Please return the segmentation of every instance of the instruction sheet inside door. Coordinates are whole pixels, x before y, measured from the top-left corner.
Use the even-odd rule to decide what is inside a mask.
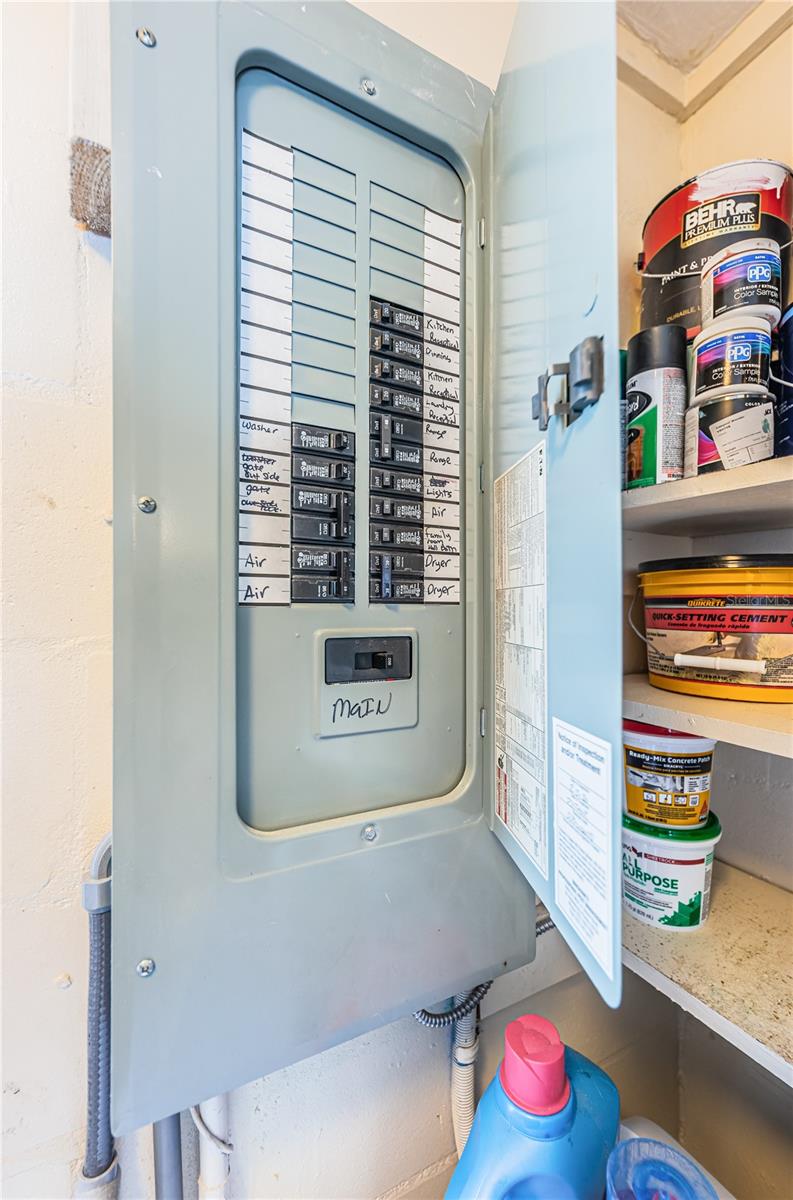
[[[495,726],[496,816],[513,835],[546,881],[548,877],[547,718],[546,611],[547,579],[545,444],[541,443],[494,482],[495,613]]]

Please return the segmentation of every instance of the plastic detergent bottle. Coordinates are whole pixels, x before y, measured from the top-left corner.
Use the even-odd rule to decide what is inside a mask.
[[[604,1200],[608,1156],[616,1140],[619,1123],[619,1099],[616,1087],[604,1072],[576,1051],[565,1047],[553,1023],[537,1015],[525,1015],[510,1023],[505,1032],[504,1058],[478,1106],[466,1147],[447,1189],[446,1200],[476,1200]]]

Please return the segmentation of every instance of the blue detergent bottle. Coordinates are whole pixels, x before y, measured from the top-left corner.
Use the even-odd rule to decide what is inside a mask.
[[[505,1032],[504,1059],[480,1102],[465,1149],[447,1189],[445,1200],[603,1200],[606,1187],[606,1166],[619,1129],[619,1097],[615,1085],[601,1069],[573,1050],[564,1046],[553,1023],[539,1016],[527,1014],[510,1023]]]

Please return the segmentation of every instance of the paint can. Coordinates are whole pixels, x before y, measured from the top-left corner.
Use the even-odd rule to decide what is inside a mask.
[[[685,325],[691,339],[700,329],[701,271],[706,262],[724,248],[747,236],[768,239],[783,247],[789,240],[793,212],[793,174],[786,164],[757,158],[731,163],[705,171],[681,184],[656,204],[646,220],[643,230],[641,328],[670,323]]]
[[[716,555],[645,562],[639,565],[639,578],[643,594],[649,683],[664,690],[719,699],[783,702],[793,701],[793,554],[769,554],[761,555]]]
[[[689,408],[685,417],[684,473],[687,478],[734,468],[774,458],[774,399],[769,392],[757,394],[740,392],[695,405]]]
[[[781,261],[779,244],[769,238],[742,239],[721,249],[704,264],[701,277],[701,318],[703,328],[723,316],[758,317],[768,321],[772,329],[778,324],[781,313]]]
[[[712,764],[715,741],[692,734],[630,720],[623,721],[624,812],[634,820],[653,826],[672,828],[701,828],[707,821],[710,801]]]
[[[693,342],[693,367],[690,380],[690,405],[740,391],[762,394],[768,390],[771,349],[771,332],[768,322],[760,318],[727,316],[713,323],[699,333]]]
[[[624,815],[622,833],[623,904],[627,912],[644,923],[675,931],[684,931],[699,928],[707,918],[710,906],[712,870],[715,847],[722,835],[722,828],[715,813],[711,813],[704,827],[689,830],[650,828]]]
[[[775,373],[778,377],[771,383],[776,396],[775,415],[775,455],[781,457],[793,454],[793,306],[784,316],[780,325],[778,337],[779,347],[778,367]]]
[[[623,412],[624,450],[624,487],[630,489],[683,478],[683,431],[686,403],[686,331],[682,326],[662,325],[639,332],[629,340],[627,350],[627,381]]]

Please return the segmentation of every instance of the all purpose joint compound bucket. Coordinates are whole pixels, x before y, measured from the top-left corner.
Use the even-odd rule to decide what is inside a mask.
[[[703,327],[726,315],[751,316],[767,320],[772,328],[776,327],[781,315],[781,261],[779,244],[770,239],[755,238],[742,240],[721,249],[706,262],[702,270],[701,318]]]
[[[629,340],[627,348],[627,378],[623,415],[625,486],[629,489],[683,478],[683,431],[686,402],[686,330],[680,325],[667,325],[641,331]]]
[[[670,691],[734,700],[789,702],[793,699],[793,554],[707,556],[644,562],[639,565],[639,578],[643,594],[649,679],[652,685]]]
[[[725,396],[698,404],[688,409],[685,420],[684,473],[686,478],[738,467],[772,458],[775,452],[774,432],[775,425],[773,396],[767,392],[758,394],[744,393]]]
[[[701,270],[705,263],[724,247],[748,236],[769,239],[783,247],[789,240],[793,207],[793,176],[788,166],[771,160],[755,159],[730,163],[706,171],[680,185],[657,203],[646,220],[643,230],[641,328],[670,323],[683,324],[692,338],[700,328]]]
[[[690,404],[740,391],[763,393],[768,390],[771,350],[771,331],[768,322],[760,318],[729,316],[714,322],[700,331],[693,343],[693,362],[690,384]]]
[[[624,785],[624,807],[626,815],[641,823],[668,828],[698,828],[704,825],[708,817],[710,799],[712,764],[715,741],[662,727],[626,720],[623,725]]]
[[[646,924],[679,931],[696,929],[706,921],[709,910],[714,849],[722,834],[721,824],[713,812],[701,828],[687,830],[651,828],[627,816],[623,817],[622,843],[623,905],[629,913]]]

